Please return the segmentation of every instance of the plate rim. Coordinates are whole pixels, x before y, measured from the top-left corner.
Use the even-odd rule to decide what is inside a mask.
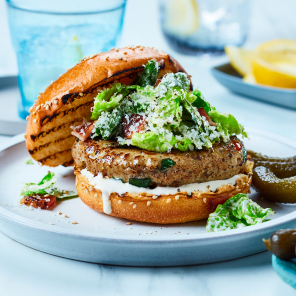
[[[276,87],[268,86],[260,84],[250,84],[243,82],[242,78],[237,77],[226,73],[217,69],[217,68],[228,65],[230,65],[232,64],[228,62],[223,64],[212,67],[211,70],[212,74],[214,75],[218,73],[218,75],[224,76],[225,78],[230,79],[237,83],[249,86],[255,88],[253,89],[262,90],[274,92],[281,94],[286,93],[284,94],[291,95],[296,94],[296,90],[293,89]]]
[[[50,225],[21,216],[7,209],[0,205],[0,216],[5,219],[18,224],[28,227],[65,236],[68,236],[90,240],[102,240],[112,242],[122,242],[131,243],[131,242],[147,244],[147,243],[160,244],[164,242],[169,243],[195,242],[198,241],[206,243],[212,240],[236,239],[245,238],[245,236],[263,232],[267,232],[277,226],[277,225],[291,222],[296,219],[295,211],[271,221],[264,223],[243,228],[235,229],[229,231],[193,234],[185,237],[179,236],[172,237],[171,235],[164,235],[159,237],[129,236],[125,234],[119,236],[113,233],[109,234],[105,234],[68,229],[56,226],[57,225]],[[296,149],[296,141],[267,131],[254,128],[246,128],[247,131],[273,140],[276,140],[286,145]],[[6,140],[0,144],[0,153],[12,147],[25,141],[23,133]],[[147,223],[147,225],[151,225],[151,223]]]

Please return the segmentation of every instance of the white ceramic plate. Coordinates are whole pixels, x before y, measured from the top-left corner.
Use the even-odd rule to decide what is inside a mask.
[[[262,199],[253,189],[250,197],[264,207],[270,207],[277,212],[269,222],[245,228],[215,233],[207,233],[205,229],[206,221],[174,225],[159,225],[134,222],[130,225],[126,225],[127,220],[112,217],[104,214],[98,213],[84,205],[78,198],[61,202],[51,210],[43,210],[31,209],[19,204],[20,198],[20,192],[24,182],[38,182],[49,169],[48,167],[40,167],[36,162],[33,166],[24,164],[29,157],[25,146],[23,135],[19,135],[2,144],[0,148],[0,231],[18,242],[33,248],[47,253],[77,260],[117,265],[140,266],[169,266],[188,265],[214,262],[232,259],[256,253],[266,250],[261,238],[268,238],[273,231],[281,228],[292,227],[296,224],[296,206],[270,203]],[[251,140],[244,140],[246,148],[272,155],[281,157],[296,155],[296,143],[276,135],[261,131],[248,129]],[[57,186],[63,189],[75,190],[74,176],[71,168],[49,168],[57,174],[58,182]],[[57,213],[67,214],[69,218],[65,218]],[[79,224],[72,224],[75,220]]]

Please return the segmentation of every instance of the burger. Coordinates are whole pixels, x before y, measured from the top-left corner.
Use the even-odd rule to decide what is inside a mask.
[[[130,46],[94,55],[84,59],[61,76],[41,93],[30,112],[26,133],[26,146],[32,158],[47,166],[74,166],[74,170],[78,195],[85,204],[95,210],[113,216],[138,221],[164,224],[171,223],[179,223],[204,219],[229,198],[239,193],[248,193],[252,179],[253,160],[247,156],[243,143],[236,135],[247,137],[244,128],[233,115],[220,112],[206,100],[198,89],[193,89],[190,77],[179,63],[166,53],[152,48],[140,46]]]

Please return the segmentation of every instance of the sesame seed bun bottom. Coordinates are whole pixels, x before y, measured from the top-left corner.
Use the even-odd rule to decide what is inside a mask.
[[[176,194],[160,195],[157,199],[153,199],[151,194],[142,193],[140,194],[133,194],[127,193],[120,195],[114,192],[110,194],[110,199],[112,211],[110,215],[117,217],[135,221],[146,222],[160,224],[166,224],[181,223],[200,220],[208,218],[209,214],[215,211],[217,206],[224,203],[227,199],[239,193],[248,193],[252,180],[252,175],[247,174],[237,179],[236,185],[228,184],[219,188],[217,192],[195,192],[189,197],[186,192],[180,192]],[[88,179],[77,170],[75,171],[76,179],[76,187],[79,196],[84,203],[91,208],[99,212],[103,213],[103,207],[102,194],[100,190],[90,185]]]

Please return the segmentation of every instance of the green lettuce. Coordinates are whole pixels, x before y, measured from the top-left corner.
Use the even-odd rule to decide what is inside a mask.
[[[218,124],[217,128],[220,128],[226,135],[230,135],[234,134],[238,135],[241,134],[245,137],[248,137],[247,133],[245,132],[244,127],[240,124],[238,122],[234,116],[230,114],[224,113],[222,113],[218,111],[214,108],[213,107],[209,113],[210,118],[215,122]]]
[[[90,120],[94,120],[98,119],[102,112],[107,111],[109,111],[117,107],[128,94],[132,91],[136,90],[138,86],[132,85],[130,86],[124,85],[120,83],[115,83],[111,88],[103,91],[96,96],[92,113]]]
[[[214,232],[228,230],[243,227],[254,225],[265,222],[267,217],[275,214],[269,207],[265,209],[261,207],[255,202],[250,199],[247,194],[241,193],[228,199],[223,205],[219,205],[214,212],[210,214],[207,223],[206,228],[208,232]]]
[[[161,81],[157,87],[157,89],[159,89],[163,88],[164,85],[166,89],[182,89],[186,91],[189,91],[190,87],[190,82],[188,78],[187,79],[187,75],[181,72],[177,72],[179,73],[169,73],[164,76]]]
[[[154,60],[150,60],[146,65],[143,71],[143,72],[140,73],[133,82],[133,83],[142,87],[150,86],[154,86],[157,80],[158,70],[158,63],[155,61]]]
[[[100,135],[106,140],[112,137],[116,132],[119,127],[119,126],[122,121],[123,112],[122,108],[116,108],[111,111],[113,112],[103,112],[97,121],[96,121],[94,130],[95,130],[93,137],[99,136]]]
[[[153,132],[147,132],[145,133],[133,133],[132,138],[132,143],[133,145],[145,150],[161,152],[167,152],[167,150],[172,148],[177,142],[176,138],[174,136],[170,141],[162,135],[158,135]]]
[[[195,95],[196,100],[192,102],[192,105],[198,109],[199,108],[203,107],[207,114],[211,110],[211,106],[209,102],[206,101],[201,93],[198,89],[195,89],[193,92],[194,97]]]
[[[193,149],[193,144],[188,138],[180,139],[180,140],[176,138],[177,137],[171,135],[166,137],[162,135],[157,135],[156,133],[152,132],[148,132],[144,133],[134,133],[132,136],[132,145],[136,146],[142,149],[163,153],[166,152],[174,147],[182,151],[194,150]],[[168,138],[172,138],[169,141]]]
[[[56,183],[56,181],[55,174],[52,172],[48,172],[39,183],[25,183],[25,185],[21,191],[21,195],[24,196],[41,195],[45,195],[47,194],[56,196],[58,198],[63,199],[67,199],[71,198],[78,197],[77,193],[73,192],[75,191],[70,191],[60,190],[52,186]]]

